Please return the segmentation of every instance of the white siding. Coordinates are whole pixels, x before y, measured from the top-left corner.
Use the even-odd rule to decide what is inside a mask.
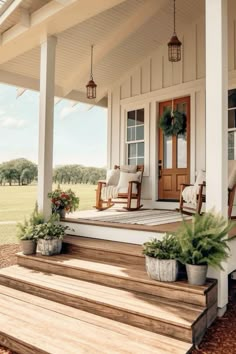
[[[169,63],[168,58],[167,45],[160,46],[150,55],[130,72],[125,75],[113,88],[112,131],[112,146],[107,148],[112,150],[112,159],[113,164],[123,163],[124,159],[118,151],[124,153],[125,140],[121,137],[119,127],[125,130],[124,114],[118,112],[125,111],[126,107],[131,105],[134,107],[142,102],[150,105],[149,140],[144,142],[149,146],[149,159],[148,163],[149,169],[147,175],[144,179],[142,198],[155,201],[157,197],[157,141],[157,137],[156,133],[157,129],[158,103],[176,97],[191,96],[191,102],[192,106],[191,113],[191,163],[191,180],[193,181],[196,172],[200,169],[205,169],[205,21],[203,17],[196,22],[186,27],[184,33],[180,34],[180,38],[183,44],[182,61],[178,63]],[[236,86],[236,61],[235,57],[236,51],[236,1],[229,0],[229,60],[230,82],[231,88]],[[119,140],[121,146],[115,146],[114,142],[118,143]],[[121,99],[119,100],[119,92],[121,92]]]

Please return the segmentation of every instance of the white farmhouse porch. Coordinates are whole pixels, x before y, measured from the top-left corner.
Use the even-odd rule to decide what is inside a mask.
[[[142,199],[145,208],[174,209],[177,202],[160,199],[158,183],[159,168],[158,129],[159,108],[161,103],[184,97],[190,97],[190,149],[189,182],[194,182],[197,170],[206,169],[206,210],[214,209],[223,215],[227,216],[227,169],[228,114],[227,91],[236,88],[236,62],[235,58],[236,46],[235,36],[236,4],[234,0],[177,0],[177,33],[183,44],[182,61],[171,65],[167,56],[167,43],[172,33],[172,0],[166,0],[43,0],[32,2],[14,0],[0,17],[1,44],[0,49],[0,82],[40,91],[38,201],[40,209],[47,217],[50,213],[50,203],[47,195],[52,187],[54,98],[59,97],[87,103],[85,88],[90,72],[90,45],[94,43],[94,77],[98,86],[97,97],[92,104],[108,108],[107,168],[128,163],[127,114],[140,109],[144,110],[144,135],[140,143],[144,144],[143,157],[145,167]],[[146,230],[131,230],[124,227],[121,233],[120,228],[101,229],[101,225],[94,225],[67,220],[67,224],[75,229],[74,236],[83,236],[97,238],[138,245],[142,243],[148,235]],[[228,298],[228,276],[236,267],[236,245],[233,241],[230,245],[232,256],[224,265],[224,271],[209,271],[209,276],[218,280],[218,307],[220,316],[226,309]],[[216,283],[210,283],[207,289],[201,289],[201,296],[214,288]],[[208,307],[205,313],[208,326],[215,315],[207,315]],[[191,341],[198,343],[203,333],[197,332],[198,336]],[[27,259],[19,257],[21,265],[27,265]],[[157,231],[157,237],[161,238],[166,230]],[[22,283],[28,275],[19,272]],[[17,280],[12,278],[8,283],[16,284]],[[36,270],[38,260],[32,261]],[[50,270],[56,266],[48,262]],[[102,237],[112,232],[111,238]],[[8,275],[2,274],[2,282]],[[35,288],[30,290],[32,294],[36,294]],[[45,269],[42,261],[41,270]],[[134,145],[140,141],[133,140]],[[136,152],[135,159],[140,157]],[[186,335],[189,342],[190,335]]]

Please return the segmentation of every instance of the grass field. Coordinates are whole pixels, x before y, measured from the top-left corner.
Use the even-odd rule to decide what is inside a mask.
[[[37,185],[31,185],[29,186],[0,186],[0,244],[10,243],[14,243],[18,241],[16,237],[16,226],[13,222],[23,221],[25,217],[29,216],[33,210],[36,201],[37,195]],[[80,203],[79,210],[91,209],[95,203],[95,185],[84,185],[61,185],[61,189],[66,189],[71,188],[76,194],[80,199]]]

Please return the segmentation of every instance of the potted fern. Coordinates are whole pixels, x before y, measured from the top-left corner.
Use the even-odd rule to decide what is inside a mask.
[[[149,277],[155,280],[161,281],[172,282],[176,281],[178,273],[178,264],[177,259],[179,256],[179,245],[174,235],[166,234],[161,241],[155,238],[143,244],[143,253],[145,256],[145,260],[147,273]]]
[[[182,225],[175,235],[181,248],[181,252],[179,258],[180,262],[186,265],[186,267],[188,282],[193,285],[204,285],[206,281],[208,266],[217,267],[223,270],[221,263],[228,258],[228,254],[227,235],[233,224],[223,217],[212,212],[208,212],[201,216],[197,214],[193,216],[192,223],[187,223],[183,220]]]
[[[30,220],[25,219],[24,222],[20,223],[17,224],[17,235],[20,240],[21,245],[22,247],[22,251],[24,255],[29,255],[34,254],[36,253],[37,243],[37,235],[35,230],[36,226],[43,223],[44,222],[44,218],[42,214],[38,212],[38,208],[36,203],[35,208],[29,219]]]

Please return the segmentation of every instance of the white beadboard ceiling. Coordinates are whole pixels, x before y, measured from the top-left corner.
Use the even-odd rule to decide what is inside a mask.
[[[86,61],[90,62],[90,45],[95,44],[94,51],[98,50],[100,45],[105,42],[107,38],[128,20],[146,0],[128,0],[115,7],[108,10],[57,35],[58,39],[57,47],[56,68],[56,84],[63,88],[67,78],[73,76],[74,72],[79,73],[79,69]],[[99,87],[105,89],[154,51],[159,45],[166,44],[172,34],[173,28],[173,0],[165,0],[160,8],[150,19],[134,32],[129,35],[119,44],[114,46],[112,50],[94,66],[94,78]],[[37,79],[39,78],[40,57],[40,48],[35,48],[6,63],[0,65],[0,69],[8,72],[20,74],[26,77]],[[177,14],[177,33],[181,33],[183,27],[192,22],[204,14],[204,0],[176,0]],[[39,7],[49,1],[37,0],[25,0],[24,5],[32,10],[32,6]],[[86,82],[90,78],[86,75],[83,79],[75,83],[72,89],[84,92]],[[16,11],[10,20],[12,25],[13,17],[19,16]],[[3,26],[7,25],[5,22]]]

